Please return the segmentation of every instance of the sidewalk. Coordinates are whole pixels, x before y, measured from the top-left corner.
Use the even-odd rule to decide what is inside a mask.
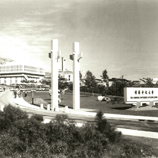
[[[84,115],[84,116],[93,118],[95,117],[97,113],[93,111],[96,111],[96,109],[82,109],[76,110],[64,107],[63,108],[59,108],[58,111],[52,111],[44,109],[40,109],[39,107],[37,108],[31,109],[27,107],[21,106],[22,109],[28,111],[28,110],[33,112],[42,114],[46,116],[51,116],[52,112],[54,114],[64,114],[62,113],[67,114],[80,115],[80,116]],[[143,121],[158,122],[158,117],[141,116],[129,115],[114,114],[104,113],[104,115],[103,116],[108,119],[112,119],[127,120],[139,121]]]
[[[103,116],[109,119],[113,119],[126,120],[133,120],[138,121],[142,120],[147,121],[151,121],[158,122],[158,117],[149,117],[141,116],[127,115],[111,114],[107,114],[105,112]],[[158,133],[156,132],[142,131],[138,130],[134,130],[122,128],[117,128],[118,131],[121,131],[123,135],[127,135],[140,137],[144,137],[149,138],[158,139]],[[96,109],[91,110],[93,109],[82,109],[78,110],[68,109],[67,113],[70,114],[68,113],[72,114],[70,113],[89,116],[95,117],[97,113],[92,111]],[[82,127],[83,123],[77,123],[76,125],[80,127],[81,125]],[[62,110],[62,108],[59,110],[64,111],[65,109],[63,108]],[[50,120],[45,120],[46,122]]]
[[[157,132],[153,132],[147,131],[137,130],[121,128],[116,128],[116,130],[120,131],[124,135],[135,136],[139,137],[143,137],[155,139],[158,139],[158,134]],[[76,110],[63,108],[59,108],[59,111],[54,111],[53,114],[75,114],[76,118],[77,116],[77,115],[81,117],[84,116],[88,117],[93,118],[96,116],[96,112],[92,112],[94,111],[90,109],[84,109]],[[156,117],[149,117],[139,116],[127,115],[109,114],[104,113],[104,116],[109,119],[129,120],[133,120],[138,121],[142,120],[151,121],[158,121],[158,118]],[[44,120],[43,123],[49,123],[51,120],[50,114],[52,114],[52,111],[42,110],[35,110],[41,112],[42,112],[44,116]],[[80,127],[84,125],[83,121],[80,121],[76,123],[76,126]]]
[[[77,118],[77,114],[80,118],[83,116],[87,117],[88,118],[95,118],[95,117],[97,113],[93,111],[98,111],[95,109],[81,109],[77,110],[71,109],[67,107],[59,108],[58,111],[53,111],[42,109],[39,108],[41,107],[35,108],[30,108],[25,105],[26,106],[21,106],[22,104],[20,103],[24,103],[23,101],[19,100],[16,102],[20,108],[32,114],[35,113],[39,114],[44,116],[44,122],[42,123],[46,123],[50,122],[51,119],[54,114],[54,116],[57,114],[66,114],[75,115]],[[152,117],[140,116],[128,115],[112,114],[104,113],[104,115],[103,116],[108,119],[113,119],[126,120],[143,121],[147,121],[158,122],[158,117]],[[128,135],[142,137],[153,138],[158,139],[158,133],[156,132],[143,131],[120,128],[117,128],[117,130],[122,132],[123,135]],[[75,124],[78,126],[82,126],[83,124],[83,122],[79,122]],[[32,106],[34,106],[33,104]]]
[[[137,130],[128,129],[122,128],[116,128],[116,130],[122,132],[122,135],[126,135],[140,137],[150,138],[154,139],[158,139],[158,133],[156,132],[143,131]],[[51,120],[52,119],[44,119],[43,123],[49,123]],[[79,123],[76,123],[76,126],[81,127],[85,124],[81,123],[77,122]]]
[[[103,116],[109,119],[113,119],[128,120],[132,120],[141,121],[139,120],[144,121],[142,120],[146,121],[149,121],[158,122],[158,117],[154,117],[142,116],[128,115],[114,114],[104,113],[104,115]],[[65,112],[69,114],[69,113],[72,114],[72,113],[75,114],[90,116],[95,117],[97,113],[92,111],[98,111],[95,109],[82,109],[78,110],[68,109],[66,111],[66,108],[60,108],[59,112],[60,111]]]

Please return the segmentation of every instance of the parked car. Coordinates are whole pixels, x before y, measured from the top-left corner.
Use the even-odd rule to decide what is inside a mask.
[[[41,87],[40,88],[36,88],[37,91],[44,91],[46,89]]]
[[[44,91],[46,89],[44,88],[38,88],[39,91]]]

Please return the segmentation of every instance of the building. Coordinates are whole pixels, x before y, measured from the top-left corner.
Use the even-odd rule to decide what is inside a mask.
[[[153,78],[152,80],[153,84],[157,84],[158,82],[158,78]]]
[[[69,70],[66,69],[66,58],[65,60],[62,56],[61,61],[61,69],[58,70],[59,76],[65,78],[69,81],[73,81],[73,72]]]
[[[20,81],[26,80],[24,81],[29,81],[33,80],[33,81],[37,82],[43,78],[44,78],[45,74],[45,70],[44,68],[32,66],[23,64],[19,64],[11,62],[11,63],[6,64],[4,65],[0,65],[0,84],[4,84],[8,85],[15,84],[19,84],[22,82]]]

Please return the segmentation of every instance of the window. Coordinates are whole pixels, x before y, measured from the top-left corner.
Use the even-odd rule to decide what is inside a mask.
[[[17,77],[15,77],[15,83],[17,83]]]
[[[12,76],[10,79],[10,84],[12,84]]]

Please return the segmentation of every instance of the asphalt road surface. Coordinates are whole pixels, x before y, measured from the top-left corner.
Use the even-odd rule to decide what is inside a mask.
[[[158,122],[152,121],[134,120],[120,120],[117,118],[115,119],[107,119],[110,124],[112,124],[118,128],[124,128],[129,129],[140,130],[147,131],[158,132]],[[69,118],[75,121],[80,123],[84,123],[88,122],[91,123],[95,123],[95,117],[91,116],[82,115],[66,113],[59,111],[59,112],[43,110],[37,110],[25,109],[28,113],[28,114],[32,115],[34,113],[44,115],[42,116],[46,119],[47,117],[48,119],[51,118],[53,119],[57,114],[66,114],[70,117]],[[34,96],[37,97],[44,98],[50,105],[51,101],[48,91],[37,91]],[[31,93],[29,94],[28,92],[28,97],[23,99],[27,100],[25,101],[31,102]]]

